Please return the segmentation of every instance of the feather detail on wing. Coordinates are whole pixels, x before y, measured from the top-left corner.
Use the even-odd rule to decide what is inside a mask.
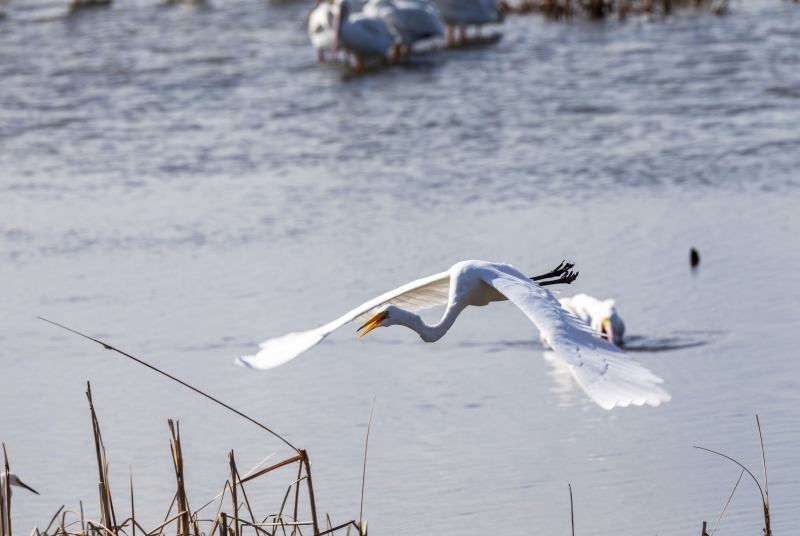
[[[493,286],[518,306],[539,329],[549,345],[568,366],[575,380],[591,399],[604,409],[611,409],[616,406],[641,405],[646,404],[656,406],[672,398],[660,385],[663,380],[615,346],[600,338],[587,326],[565,311],[551,293],[528,279],[511,267],[495,265],[495,269],[485,271],[484,281]]]
[[[302,332],[295,332],[268,340],[260,344],[258,354],[239,357],[234,360],[235,365],[258,370],[266,370],[277,367],[293,359],[313,347],[334,331],[346,324],[355,320],[367,320],[383,305],[392,304],[412,312],[448,303],[450,280],[449,272],[444,272],[411,282],[369,301],[350,311],[341,317],[318,328]]]

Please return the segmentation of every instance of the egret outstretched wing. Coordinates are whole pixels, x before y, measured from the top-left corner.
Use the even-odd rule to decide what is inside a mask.
[[[591,399],[604,409],[610,409],[616,406],[639,405],[646,404],[656,406],[672,398],[660,385],[663,380],[615,346],[600,338],[587,326],[565,311],[552,294],[509,266],[495,265],[494,270],[484,270],[482,276],[485,282],[493,286],[522,310],[539,329],[549,345],[567,363],[574,378]]]
[[[337,319],[318,328],[302,332],[295,332],[268,340],[260,344],[260,348],[257,354],[250,356],[243,356],[236,359],[233,364],[259,370],[265,370],[277,367],[293,359],[322,341],[326,336],[346,324],[355,320],[365,321],[376,312],[381,306],[391,304],[413,312],[448,303],[450,288],[450,275],[448,271],[414,281],[384,294],[359,306]]]

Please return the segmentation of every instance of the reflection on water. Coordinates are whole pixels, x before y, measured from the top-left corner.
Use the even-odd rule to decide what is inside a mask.
[[[550,390],[558,397],[558,407],[571,407],[575,405],[576,401],[582,398],[585,399],[588,397],[581,396],[581,391],[578,387],[566,363],[552,351],[545,351],[542,355],[545,361],[552,365],[552,369],[546,373],[556,383]]]

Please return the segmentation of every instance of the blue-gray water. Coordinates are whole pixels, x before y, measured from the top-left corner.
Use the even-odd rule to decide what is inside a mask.
[[[14,471],[42,494],[14,493],[14,527],[19,534],[44,526],[61,503],[97,516],[96,469],[84,389],[90,379],[109,457],[117,509],[127,513],[129,465],[133,470],[138,516],[147,527],[160,523],[174,491],[166,418],[180,418],[190,499],[195,508],[219,492],[228,472],[226,452],[233,447],[240,465],[247,468],[276,450],[275,461],[292,452],[256,427],[125,358],[35,319],[41,315],[108,341],[243,409],[311,453],[318,505],[338,524],[358,515],[363,442],[371,400],[376,394],[364,511],[374,534],[569,534],[569,482],[574,489],[578,535],[697,533],[703,520],[715,521],[739,474],[733,463],[690,448],[699,444],[737,457],[759,475],[760,459],[755,414],[762,418],[775,534],[798,532],[800,496],[800,282],[800,89],[800,5],[774,0],[733,3],[734,14],[721,18],[685,11],[666,22],[549,23],[538,17],[508,18],[496,45],[421,55],[413,65],[355,76],[317,65],[303,25],[310,4],[231,1],[198,8],[121,0],[112,7],[68,13],[62,4],[13,0],[0,8],[0,180],[0,431]],[[467,311],[443,341],[428,346],[403,329],[379,330],[360,340],[348,326],[304,356],[272,372],[253,373],[228,364],[270,336],[317,326],[375,295],[468,258],[509,262],[533,276],[567,258],[578,262],[579,280],[564,290],[615,298],[636,346],[703,345],[634,355],[663,378],[674,400],[658,408],[621,408],[607,413],[589,402],[564,373],[544,359],[535,328],[509,303]],[[743,480],[718,530],[724,535],[761,533],[759,501],[754,483]],[[251,487],[250,498],[264,515],[278,508],[290,470]],[[702,265],[693,275],[687,263],[691,245],[700,250]]]

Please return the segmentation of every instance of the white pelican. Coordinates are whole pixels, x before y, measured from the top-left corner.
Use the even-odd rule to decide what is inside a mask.
[[[339,11],[335,23],[335,39],[333,49],[334,53],[340,44],[357,58],[357,68],[361,68],[364,60],[372,58],[387,59],[391,48],[396,44],[398,37],[388,24],[379,18],[362,13],[353,13],[350,0],[339,0]]]
[[[601,300],[585,294],[578,294],[571,298],[567,297],[558,299],[563,308],[589,326],[596,332],[618,346],[622,346],[625,329],[625,325],[616,310],[614,299]]]
[[[336,15],[338,12],[338,6],[332,4],[327,0],[318,0],[317,5],[312,11],[309,16],[308,27],[308,34],[313,46],[317,51],[318,59],[321,63],[325,58],[325,50],[332,51],[332,47],[334,40]]]
[[[366,321],[359,330],[364,329],[363,336],[378,327],[401,325],[414,330],[426,342],[436,342],[449,330],[460,313],[469,305],[482,306],[495,301],[510,300],[534,322],[558,356],[565,361],[576,381],[592,400],[605,409],[632,404],[656,406],[672,397],[659,385],[664,381],[616,347],[600,338],[586,325],[564,310],[556,299],[542,285],[572,281],[578,275],[557,269],[534,280],[562,275],[560,280],[536,283],[509,265],[475,261],[463,261],[444,272],[414,281],[367,302],[329,323],[313,330],[286,335],[263,342],[257,355],[237,358],[236,364],[259,370],[274,368],[287,362],[316,345],[332,332],[352,321]],[[447,308],[441,321],[434,325],[427,325],[414,311],[445,304]]]
[[[24,488],[38,495],[39,493],[27,485],[22,482],[15,473],[9,473],[9,486],[16,486]],[[4,472],[0,474],[0,499],[4,498],[5,490],[5,476]],[[10,496],[14,495],[13,494],[10,488],[9,489]]]
[[[389,24],[400,36],[401,42],[398,46],[398,57],[401,47],[405,49],[405,58],[409,57],[414,43],[421,40],[437,36],[444,35],[444,26],[436,9],[428,0],[370,0],[363,8],[364,14],[380,18]]]
[[[481,25],[502,20],[502,15],[497,7],[496,0],[432,0],[439,10],[447,26],[447,40],[449,44],[453,44],[453,29],[458,26],[461,30],[461,42],[466,41],[465,26],[470,25],[476,25],[479,33]]]

